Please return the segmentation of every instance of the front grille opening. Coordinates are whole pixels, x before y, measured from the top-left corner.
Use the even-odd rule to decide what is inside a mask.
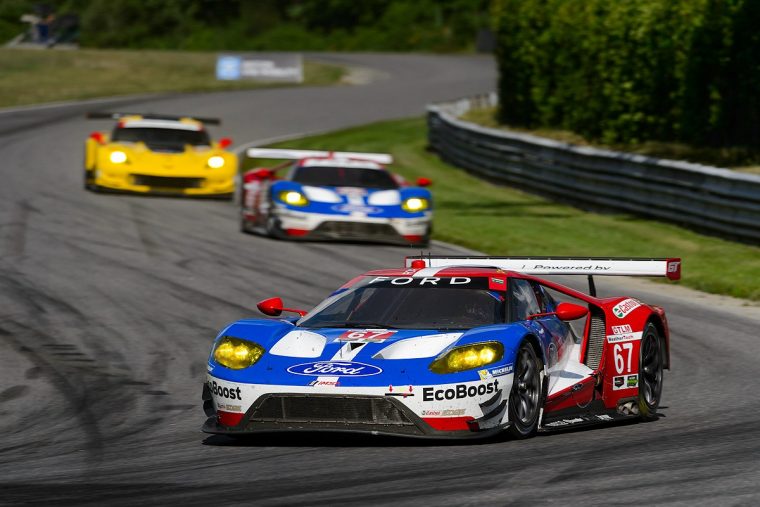
[[[344,237],[361,237],[384,236],[398,236],[396,230],[389,224],[354,222],[340,221],[326,221],[319,225],[314,231],[327,236]]]
[[[315,395],[272,395],[267,398],[255,409],[250,418],[250,422],[309,423],[328,423],[346,425],[415,426],[412,422],[391,400],[378,397]]]
[[[142,185],[159,188],[168,189],[175,189],[198,188],[202,187],[204,179],[200,178],[174,177],[170,177],[143,175],[132,175],[134,185]]]

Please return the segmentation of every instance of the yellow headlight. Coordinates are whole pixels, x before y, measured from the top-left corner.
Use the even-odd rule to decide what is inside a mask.
[[[413,197],[405,200],[402,204],[402,209],[408,212],[417,212],[421,211],[426,210],[429,206],[428,200],[424,198]]]
[[[208,166],[214,169],[220,168],[224,166],[225,162],[224,158],[220,156],[213,156],[209,158],[207,162]]]
[[[115,164],[119,164],[123,163],[127,161],[127,154],[122,151],[114,151],[110,153],[109,158],[110,161]]]
[[[285,191],[281,192],[279,196],[282,201],[288,204],[296,206],[306,206],[309,202],[307,198],[300,192],[290,190],[292,191]]]
[[[502,359],[504,354],[504,349],[502,344],[498,342],[484,342],[455,348],[433,362],[430,367],[430,370],[435,373],[450,373],[477,368],[496,362]]]
[[[217,344],[213,354],[214,360],[218,363],[230,369],[241,369],[249,367],[258,361],[264,353],[264,349],[260,345],[241,339],[225,336]]]

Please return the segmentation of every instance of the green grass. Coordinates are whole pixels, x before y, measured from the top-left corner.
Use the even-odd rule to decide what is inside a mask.
[[[649,141],[637,144],[626,144],[606,145],[602,143],[588,140],[576,133],[564,130],[543,128],[527,129],[499,124],[496,119],[496,107],[474,109],[463,115],[461,119],[467,121],[491,128],[504,129],[516,132],[525,133],[583,146],[593,146],[606,149],[636,153],[647,156],[659,158],[682,160],[714,166],[730,168],[739,171],[759,174],[760,170],[760,152],[752,151],[742,148],[716,148],[705,146],[692,146],[681,143]]]
[[[683,257],[683,284],[704,291],[760,301],[760,248],[709,237],[676,226],[623,214],[605,214],[589,213],[507,187],[488,183],[443,162],[435,155],[426,151],[426,127],[423,119],[409,119],[375,124],[278,144],[277,147],[382,152],[390,152],[396,158],[392,168],[410,181],[419,176],[431,177],[435,205],[434,238],[458,244],[494,255]],[[246,161],[249,168],[253,161]]]
[[[248,81],[217,81],[215,77],[216,53],[208,52],[93,50],[42,50],[0,49],[0,107],[143,93],[173,92],[219,91],[283,85],[264,84]],[[344,75],[344,69],[337,66],[305,61],[305,85],[325,85],[338,83]]]

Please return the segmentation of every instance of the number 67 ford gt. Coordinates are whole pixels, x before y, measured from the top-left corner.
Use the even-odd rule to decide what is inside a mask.
[[[680,259],[599,259],[471,257],[407,257],[405,268],[369,272],[350,281],[309,312],[284,307],[279,297],[262,301],[257,307],[268,316],[279,316],[283,311],[298,313],[298,317],[269,320],[242,320],[229,325],[216,337],[208,362],[207,380],[202,391],[207,419],[204,432],[234,435],[280,430],[335,430],[424,437],[479,437],[506,430],[516,438],[531,437],[537,430],[631,418],[655,419],[663,385],[663,369],[669,368],[669,332],[664,310],[629,297],[596,298],[590,277],[590,295],[535,276],[560,274],[664,276],[680,279]]]
[[[294,159],[271,169],[259,168],[246,172],[243,176],[241,227],[242,232],[259,232],[281,239],[327,239],[373,241],[407,244],[425,245],[430,239],[432,214],[432,197],[427,189],[408,186],[402,178],[386,170],[383,165],[392,162],[392,156],[385,154],[251,148],[247,153],[250,158]],[[421,177],[417,182],[420,187],[429,185],[430,181]],[[278,171],[287,171],[283,178],[277,176]]]

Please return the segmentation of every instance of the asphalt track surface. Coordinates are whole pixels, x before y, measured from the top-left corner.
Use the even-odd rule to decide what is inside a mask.
[[[82,141],[91,130],[108,124],[84,121],[82,112],[105,103],[0,112],[0,469],[0,503],[101,505],[176,504],[337,505],[526,505],[530,504],[595,505],[607,504],[754,505],[760,504],[760,408],[757,395],[760,314],[757,307],[676,287],[620,279],[599,282],[600,294],[629,294],[667,307],[672,331],[672,371],[666,372],[664,397],[657,422],[610,425],[543,435],[527,441],[437,442],[353,435],[289,434],[256,437],[243,444],[198,432],[205,418],[199,401],[209,346],[216,332],[229,321],[255,315],[255,301],[278,294],[291,306],[310,307],[345,280],[367,269],[399,265],[408,249],[388,246],[282,242],[239,234],[234,206],[225,202],[92,194],[82,190]],[[142,99],[117,105],[124,109],[223,117],[225,124],[215,132],[233,136],[237,143],[301,132],[325,130],[377,120],[422,114],[424,103],[493,90],[496,72],[489,58],[374,55],[324,55],[328,59],[376,69],[371,85],[324,88],[296,88]],[[432,253],[452,252],[451,248],[435,244]]]

